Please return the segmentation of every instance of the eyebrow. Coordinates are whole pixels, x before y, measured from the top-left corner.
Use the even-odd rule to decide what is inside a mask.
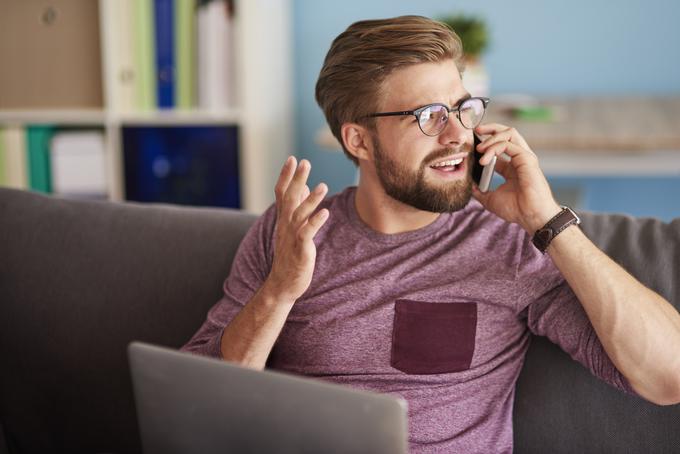
[[[388,112],[383,112],[375,114],[369,115],[370,117],[383,116],[399,115],[403,117],[398,121],[402,122],[408,119],[407,114],[411,114],[420,108],[434,104],[447,104],[434,102],[422,105],[411,110],[407,110]],[[454,105],[454,107],[459,105],[466,100],[472,98],[471,94],[466,91],[464,95],[458,99]]]
[[[473,97],[472,96],[469,92],[466,92],[462,97],[458,99],[455,105],[458,105],[464,101]]]
[[[465,92],[462,97],[458,98],[454,104],[454,107],[459,105],[466,100],[472,98],[472,96],[469,92]],[[437,102],[433,102],[435,103],[429,103],[421,105],[413,109],[410,111],[414,111],[425,106],[433,104],[440,104]],[[441,103],[447,105],[449,104],[443,103]]]

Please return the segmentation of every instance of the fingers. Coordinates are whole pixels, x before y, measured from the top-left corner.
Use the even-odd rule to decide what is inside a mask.
[[[297,166],[295,157],[289,156],[282,167],[279,177],[275,186],[275,193],[277,209],[277,213],[280,214],[281,205],[283,201],[283,197],[295,172],[296,166]]]
[[[494,155],[499,156],[504,153],[513,158],[521,154],[525,154],[537,159],[536,155],[528,146],[522,137],[515,129],[499,124],[493,123],[478,126],[475,130],[478,134],[492,134],[482,141],[475,149],[485,155],[480,159],[481,165],[487,165],[491,160]]]
[[[481,125],[474,129],[476,133],[484,135],[490,134],[490,137],[488,137],[480,143],[477,150],[481,151],[493,144],[500,141],[509,141],[533,153],[527,143],[515,128],[509,127],[508,126],[496,123],[490,123]]]
[[[496,172],[500,175],[506,180],[510,179],[514,177],[512,170],[512,166],[508,160],[503,159],[503,157],[499,156],[496,163],[494,170]]]
[[[308,185],[306,183],[299,194],[298,205],[302,203],[310,194],[310,190]]]
[[[324,199],[328,189],[324,183],[320,183],[305,199],[295,210],[292,216],[292,224],[297,227],[301,225],[308,220],[309,217],[318,206],[320,202]]]
[[[509,127],[501,124],[495,123],[484,123],[486,124],[481,124],[474,129],[475,132],[482,135],[493,134],[499,133],[510,129]]]
[[[494,155],[499,157],[504,153],[508,155],[515,164],[525,164],[533,160],[538,160],[535,154],[511,142],[505,141],[497,142],[491,145],[485,150],[483,150],[484,155],[480,160],[481,165],[487,165],[492,159]]]
[[[309,190],[306,185],[306,184],[311,168],[310,162],[304,159],[300,161],[300,162],[282,196],[281,210],[280,212],[283,216],[288,218],[299,205]]]
[[[311,164],[303,158],[297,166],[295,158],[291,156],[285,162],[275,188],[278,221],[285,220],[285,224],[290,224],[294,232],[302,226],[311,221],[309,218],[324,198],[329,188],[323,183],[319,184],[312,193],[306,183],[310,173]]]
[[[324,224],[328,218],[329,214],[329,210],[325,209],[320,210],[307,221],[298,231],[298,239],[301,241],[311,241],[319,230]]]

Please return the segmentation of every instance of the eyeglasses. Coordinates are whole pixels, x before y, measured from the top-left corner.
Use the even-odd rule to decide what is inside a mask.
[[[485,111],[490,99],[485,97],[471,97],[462,101],[458,106],[451,108],[444,104],[440,103],[429,104],[411,111],[374,113],[366,117],[400,116],[407,115],[414,115],[422,132],[428,136],[437,136],[445,129],[448,124],[449,114],[455,112],[458,119],[465,128],[472,129],[478,126],[484,117]]]

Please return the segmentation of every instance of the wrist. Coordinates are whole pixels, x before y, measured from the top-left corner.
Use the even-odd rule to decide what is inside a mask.
[[[293,306],[297,298],[290,294],[284,290],[285,286],[280,285],[270,277],[266,279],[259,292],[260,297],[264,305],[286,305]]]
[[[529,235],[534,235],[538,230],[542,228],[556,215],[562,211],[562,207],[553,202],[553,203],[547,205],[536,211],[531,215],[527,217],[522,225]]]
[[[561,232],[573,225],[580,225],[580,219],[576,213],[568,207],[563,206],[559,212],[545,224],[535,232],[532,238],[533,244],[543,253],[545,253],[552,242]]]

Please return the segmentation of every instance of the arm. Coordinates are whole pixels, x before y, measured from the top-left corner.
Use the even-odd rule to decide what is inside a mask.
[[[315,235],[328,218],[328,210],[324,209],[312,214],[324,197],[328,188],[322,183],[310,193],[306,185],[310,169],[310,162],[302,160],[298,167],[292,157],[285,162],[276,186],[276,198],[277,220],[274,235],[274,257],[271,271],[262,286],[223,331],[220,344],[221,354],[225,360],[237,362],[244,366],[262,370],[270,353],[296,300],[305,292],[310,285],[316,258],[316,248],[313,241]]]
[[[662,405],[680,403],[680,314],[662,297],[644,286],[603,253],[575,226],[571,226],[558,235],[548,248],[547,252],[578,298],[608,356],[638,394],[655,403]],[[509,162],[499,159],[496,170],[506,178],[506,182],[494,192],[482,194],[475,188],[474,195],[488,209],[507,221],[519,223],[531,236],[561,209],[553,199],[548,183],[539,168],[537,158],[516,130],[501,125],[491,124],[480,126],[476,131],[481,134],[492,134],[477,149],[485,153],[500,155],[505,153],[511,157]],[[491,158],[484,155],[481,164],[486,164]]]
[[[576,227],[572,226],[556,237],[548,248],[548,253],[579,299],[610,359],[626,377],[635,391],[647,399],[660,405],[666,405],[680,403],[680,314],[663,298],[640,283],[601,251]]]

